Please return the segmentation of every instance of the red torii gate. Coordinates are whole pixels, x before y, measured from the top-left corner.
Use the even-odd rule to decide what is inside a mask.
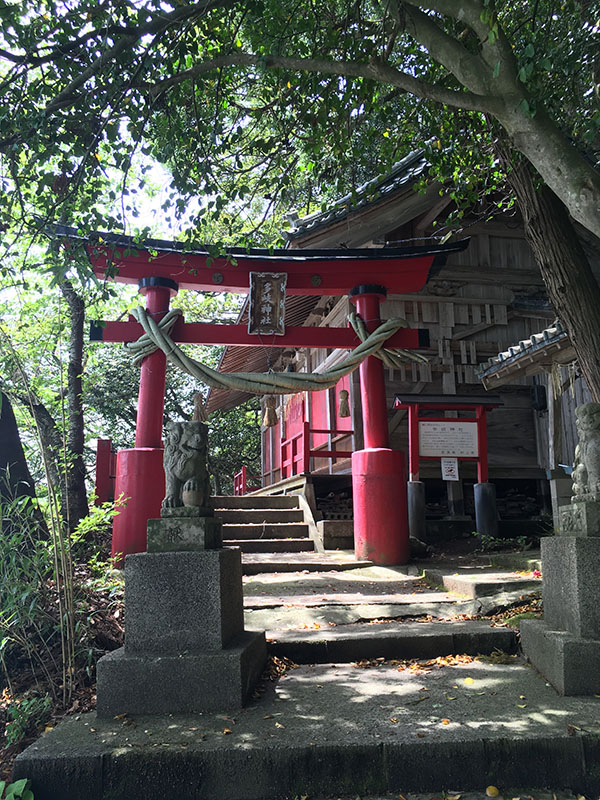
[[[138,246],[131,238],[99,233],[82,241],[74,229],[60,228],[58,234],[84,242],[95,273],[102,278],[138,284],[140,293],[146,297],[146,311],[158,322],[169,310],[170,299],[180,289],[248,293],[251,271],[287,272],[287,293],[303,295],[349,295],[370,332],[380,325],[380,303],[388,293],[412,293],[424,288],[433,266],[443,266],[449,253],[466,249],[468,239],[445,245],[435,244],[397,248],[342,250],[266,250],[231,248],[226,256],[214,258],[207,250],[186,250],[177,243],[149,240]],[[356,555],[381,564],[405,563],[409,557],[404,453],[390,450],[383,362],[371,355],[359,366],[363,421],[364,449],[352,455]],[[113,555],[146,551],[146,520],[159,516],[164,490],[162,435],[166,368],[166,356],[159,349],[144,359],[141,367],[135,447],[118,453],[114,496],[130,498],[115,520],[113,528]],[[180,318],[170,334],[174,342],[248,346],[258,346],[256,337],[243,325],[186,323]],[[352,349],[360,343],[352,328],[287,327],[284,335],[273,336],[268,345],[287,348],[311,347]],[[144,331],[132,317],[126,322],[107,322],[93,329],[92,338],[107,342],[134,342]],[[410,349],[429,346],[428,330],[401,329],[386,342],[386,346]]]

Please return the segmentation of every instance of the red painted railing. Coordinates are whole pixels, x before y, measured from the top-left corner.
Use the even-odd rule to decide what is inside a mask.
[[[352,451],[342,450],[326,450],[319,448],[311,448],[311,434],[325,434],[331,437],[345,438],[353,435],[353,430],[341,431],[330,429],[311,429],[309,422],[304,422],[301,431],[289,438],[281,442],[281,480],[298,474],[310,472],[310,458],[348,458],[352,457]]]
[[[244,495],[249,491],[256,489],[261,488],[261,476],[251,475],[247,472],[247,468],[244,464],[239,472],[234,475],[234,496],[239,496]]]

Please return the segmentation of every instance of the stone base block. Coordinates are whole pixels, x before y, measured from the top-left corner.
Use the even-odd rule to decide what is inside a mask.
[[[186,652],[196,654],[221,649],[243,631],[243,605],[241,555],[235,548],[197,552],[146,553],[127,556],[125,566],[125,595],[126,617],[125,647],[128,654],[169,655]]]
[[[317,522],[317,527],[322,545],[325,550],[346,549],[353,549],[354,545],[354,524],[352,519],[347,520],[323,520]]]
[[[559,508],[559,530],[561,535],[589,537],[600,537],[600,501],[592,500],[587,501],[575,501],[568,505]]]
[[[267,658],[266,641],[263,633],[243,632],[229,648],[200,655],[150,656],[130,655],[122,648],[101,658],[97,666],[97,712],[99,717],[112,717],[118,714],[152,714],[195,713],[209,711],[220,711],[242,707],[263,671]]]
[[[567,631],[577,637],[588,639],[600,639],[600,537],[559,536],[557,537],[544,537],[541,542],[544,610],[544,620],[549,630]]]
[[[600,694],[600,640],[579,638],[567,632],[549,630],[543,620],[523,620],[520,627],[522,649],[531,663],[554,687],[562,695],[585,695]]]
[[[147,549],[148,553],[165,552],[179,552],[202,551],[222,547],[222,526],[220,521],[211,516],[177,516],[173,515],[165,518],[148,520],[147,533]]]

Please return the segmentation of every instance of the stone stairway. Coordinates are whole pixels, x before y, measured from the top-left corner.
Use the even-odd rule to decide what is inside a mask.
[[[239,547],[243,554],[257,553],[264,554],[276,554],[311,552],[315,549],[297,497],[291,496],[248,496],[218,496],[213,499],[215,515],[223,524],[223,542],[225,546]]]

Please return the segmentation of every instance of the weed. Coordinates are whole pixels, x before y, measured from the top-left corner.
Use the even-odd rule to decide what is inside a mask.
[[[48,694],[41,696],[36,696],[22,699],[9,705],[7,711],[8,721],[5,728],[5,738],[8,746],[17,744],[43,722],[47,719],[52,705],[52,700]]]
[[[5,781],[0,781],[0,800],[34,800],[34,796],[30,788],[31,782],[27,779],[21,779],[7,785]]]

